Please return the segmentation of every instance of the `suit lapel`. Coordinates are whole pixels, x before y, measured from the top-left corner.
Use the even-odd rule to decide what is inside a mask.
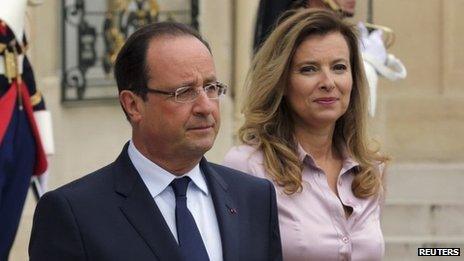
[[[116,192],[126,198],[120,206],[121,210],[128,220],[154,253],[160,260],[181,260],[178,249],[178,245],[155,202],[130,160],[127,153],[128,143],[121,154],[115,162],[116,167],[115,174],[115,188]]]
[[[199,164],[205,177],[211,193],[221,235],[222,247],[224,261],[231,261],[238,260],[239,244],[238,246],[239,234],[239,227],[238,220],[239,210],[236,209],[236,205],[228,191],[228,185],[224,180],[210,165],[204,157]]]

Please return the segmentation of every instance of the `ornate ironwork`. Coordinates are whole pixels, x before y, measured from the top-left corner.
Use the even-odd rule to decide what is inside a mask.
[[[61,102],[70,101],[116,98],[117,94],[115,90],[116,85],[112,77],[113,65],[116,57],[126,38],[138,28],[146,24],[158,21],[173,20],[189,24],[198,29],[198,0],[62,0],[62,79],[61,83],[62,91]]]

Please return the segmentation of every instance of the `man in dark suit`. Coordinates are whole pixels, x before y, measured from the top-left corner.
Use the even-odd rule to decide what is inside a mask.
[[[132,139],[128,142],[115,162],[95,172],[43,196],[36,209],[29,250],[30,260],[164,260],[168,261],[185,260],[282,260],[274,187],[267,181],[258,179],[231,169],[207,162],[203,155],[212,147],[220,124],[219,109],[219,98],[226,92],[226,86],[217,81],[210,48],[197,32],[184,25],[170,22],[151,24],[137,31],[129,38],[119,53],[115,67],[115,73],[121,105],[132,127]]]

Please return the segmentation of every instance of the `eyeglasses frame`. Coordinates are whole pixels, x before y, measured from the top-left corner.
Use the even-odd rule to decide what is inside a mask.
[[[151,88],[147,88],[143,89],[148,93],[157,94],[168,95],[166,96],[174,97],[174,100],[179,103],[190,103],[194,101],[199,97],[199,93],[200,91],[195,88],[191,86],[182,86],[170,92]],[[196,91],[197,95],[192,100],[184,101],[180,101],[178,100],[177,95],[179,95],[180,91],[186,90],[188,89],[193,89]],[[218,97],[213,98],[207,97],[210,99],[218,99],[226,94],[228,87],[227,85],[222,83],[218,81],[210,83],[209,83],[202,87],[203,90],[206,94],[206,88],[207,88],[212,85],[217,85],[219,89],[220,88],[224,88],[222,93],[218,95]]]

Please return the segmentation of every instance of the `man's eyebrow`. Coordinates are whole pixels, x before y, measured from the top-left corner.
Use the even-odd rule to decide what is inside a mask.
[[[177,87],[171,86],[171,90],[172,88],[189,87],[194,87],[198,85],[200,80],[196,77],[194,78],[186,79],[186,80],[177,85]],[[204,85],[218,81],[217,80],[217,78],[215,74],[213,74],[203,78],[203,85]]]
[[[193,86],[195,85],[197,81],[195,80],[190,80],[182,82],[179,86],[184,87]]]
[[[204,81],[204,83],[210,83],[215,82],[217,81],[217,77],[215,75],[211,75],[211,76],[206,77]]]
[[[214,75],[209,76],[205,77],[203,81],[203,85],[210,83],[216,82],[217,80],[216,76]],[[181,85],[184,86],[194,86],[198,85],[198,79],[193,80],[186,81]]]

